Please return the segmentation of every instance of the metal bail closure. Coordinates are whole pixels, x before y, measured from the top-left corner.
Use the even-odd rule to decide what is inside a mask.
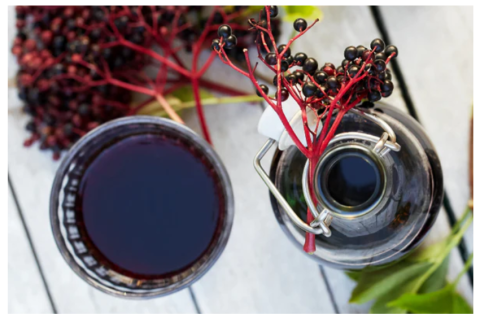
[[[310,188],[308,182],[309,161],[307,160],[303,171],[302,182],[302,187],[306,202],[315,219],[309,224],[305,223],[293,210],[272,182],[267,174],[260,164],[261,160],[274,144],[275,140],[269,139],[256,155],[254,161],[254,167],[271,192],[293,223],[306,232],[317,234],[322,234],[328,237],[332,236],[329,227],[332,221],[334,212],[326,208],[319,211],[317,207],[313,202],[310,192]],[[391,151],[399,152],[401,147],[396,141],[396,136],[393,130],[384,120],[380,119],[373,114],[355,109],[350,110],[350,111],[379,125],[385,131],[380,138],[369,134],[358,132],[348,132],[339,134],[333,137],[329,144],[330,145],[337,142],[345,140],[359,140],[368,141],[376,145],[372,148],[372,152],[382,158]]]

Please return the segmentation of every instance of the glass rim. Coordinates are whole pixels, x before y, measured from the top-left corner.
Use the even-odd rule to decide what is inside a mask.
[[[201,278],[216,262],[224,250],[232,229],[234,213],[234,202],[232,185],[227,171],[220,158],[211,145],[192,130],[186,126],[165,118],[150,116],[128,116],[107,122],[90,131],[73,145],[61,162],[56,172],[51,191],[49,210],[51,228],[55,242],[62,256],[73,271],[91,286],[108,294],[124,298],[136,299],[152,298],[171,294],[191,285]],[[206,156],[214,169],[219,179],[219,187],[223,190],[224,200],[225,217],[221,225],[219,237],[212,248],[207,260],[201,264],[195,272],[185,278],[168,285],[140,293],[130,292],[106,285],[94,277],[78,264],[68,247],[61,230],[61,226],[59,214],[60,198],[63,182],[69,171],[69,167],[81,151],[90,143],[106,132],[116,128],[139,124],[152,125],[158,125],[174,134],[179,133],[185,140],[190,141]]]

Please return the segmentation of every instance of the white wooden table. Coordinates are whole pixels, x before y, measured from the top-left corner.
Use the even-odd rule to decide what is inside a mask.
[[[214,267],[199,281],[190,288],[167,297],[146,301],[130,301],[118,299],[99,292],[85,283],[70,270],[58,251],[51,233],[48,211],[50,189],[58,162],[53,162],[50,154],[41,152],[35,147],[27,149],[21,145],[28,135],[24,128],[27,118],[22,112],[16,89],[10,88],[9,93],[8,128],[9,134],[8,259],[9,313],[315,313],[343,313],[368,312],[368,305],[350,305],[348,300],[354,284],[340,271],[320,267],[297,250],[284,235],[274,218],[266,188],[252,167],[252,158],[265,140],[255,129],[263,108],[256,103],[206,107],[206,115],[215,146],[231,176],[235,199],[235,221],[229,242],[223,254]],[[468,200],[468,131],[473,92],[473,9],[468,7],[381,7],[380,12],[392,43],[399,47],[398,62],[414,107],[437,149],[443,166],[446,189],[456,216],[460,215]],[[372,39],[382,35],[369,7],[321,7],[325,18],[293,47],[316,57],[321,62],[339,63],[346,45],[368,45]],[[208,76],[239,88],[252,89],[248,81],[216,61]],[[443,208],[427,241],[436,241],[447,235],[450,227]],[[456,248],[451,257],[449,278],[455,277],[464,265]],[[472,303],[472,286],[465,275],[459,286],[460,293]],[[407,105],[398,88],[387,101],[406,111]],[[193,111],[183,115],[189,126],[199,132],[198,122]],[[9,43],[15,35],[13,7],[9,14]],[[15,75],[17,66],[11,54],[9,60],[9,79]],[[472,251],[472,228],[465,237],[467,249]],[[287,25],[283,35],[288,35],[291,27]]]

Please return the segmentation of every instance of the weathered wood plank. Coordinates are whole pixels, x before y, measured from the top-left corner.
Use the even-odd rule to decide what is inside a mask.
[[[18,210],[13,198],[11,190],[8,193],[8,311],[10,314],[15,313],[52,313],[52,308],[50,303],[27,238],[25,230],[22,224]]]
[[[408,85],[410,94],[420,119],[436,148],[442,163],[445,189],[449,196],[452,206],[457,217],[461,216],[469,199],[468,164],[469,127],[473,98],[473,7],[449,7],[445,6],[425,7],[387,7],[380,8],[392,42],[399,47],[398,61]],[[473,251],[473,225],[466,233],[465,238],[468,250]],[[460,286],[464,295],[471,300],[471,289],[464,284]]]
[[[449,196],[456,215],[461,216],[469,198],[468,169],[469,126],[473,99],[473,11],[471,7],[452,7],[439,6],[435,7],[380,7],[392,40],[400,49],[398,60],[420,119],[430,136],[439,154],[443,169],[446,190]],[[472,230],[466,237],[468,247],[472,247]],[[404,23],[407,16],[409,23]]]

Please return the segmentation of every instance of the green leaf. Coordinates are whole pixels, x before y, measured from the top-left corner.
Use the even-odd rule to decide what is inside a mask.
[[[453,296],[453,313],[456,314],[473,314],[473,310],[472,308],[460,294],[456,292]]]
[[[345,273],[348,277],[354,281],[358,282],[360,279],[362,272],[360,271],[346,271]]]
[[[413,280],[407,281],[379,297],[377,299],[370,309],[370,313],[375,314],[405,314],[407,311],[404,309],[397,307],[388,306],[389,303],[399,298],[402,294],[409,293],[413,293],[418,287],[417,280]]]
[[[435,262],[442,257],[448,244],[448,238],[433,244],[426,247],[422,247],[418,249],[408,257],[409,261],[420,262],[426,261]]]
[[[440,265],[428,278],[422,285],[418,291],[419,294],[430,293],[439,290],[443,288],[447,285],[446,274],[447,276],[449,261],[449,257],[447,256]]]
[[[317,19],[322,20],[323,16],[322,11],[318,7],[314,6],[283,6],[285,10],[286,14],[283,18],[284,21],[290,22],[294,22],[298,18],[302,18],[308,20],[313,20]]]
[[[373,272],[363,271],[357,285],[353,291],[350,301],[352,303],[357,303],[361,304],[374,299],[380,298],[385,295],[391,294],[395,291],[401,289],[402,286],[410,286],[412,282],[415,282],[410,289],[417,285],[420,280],[432,265],[432,264],[428,262],[412,263],[404,261],[398,263],[394,266],[389,267]]]
[[[423,294],[405,294],[396,300],[388,304],[390,306],[403,309],[403,310],[419,314],[432,314],[473,313],[473,311],[469,304],[463,299],[463,297],[456,292],[453,285],[450,284],[440,290],[434,292]]]
[[[191,85],[187,85],[180,88],[171,93],[171,97],[172,96],[178,99],[182,102],[186,102],[193,101],[194,99],[193,90]],[[200,98],[203,99],[216,97],[214,95],[207,91],[203,89],[200,89]]]

